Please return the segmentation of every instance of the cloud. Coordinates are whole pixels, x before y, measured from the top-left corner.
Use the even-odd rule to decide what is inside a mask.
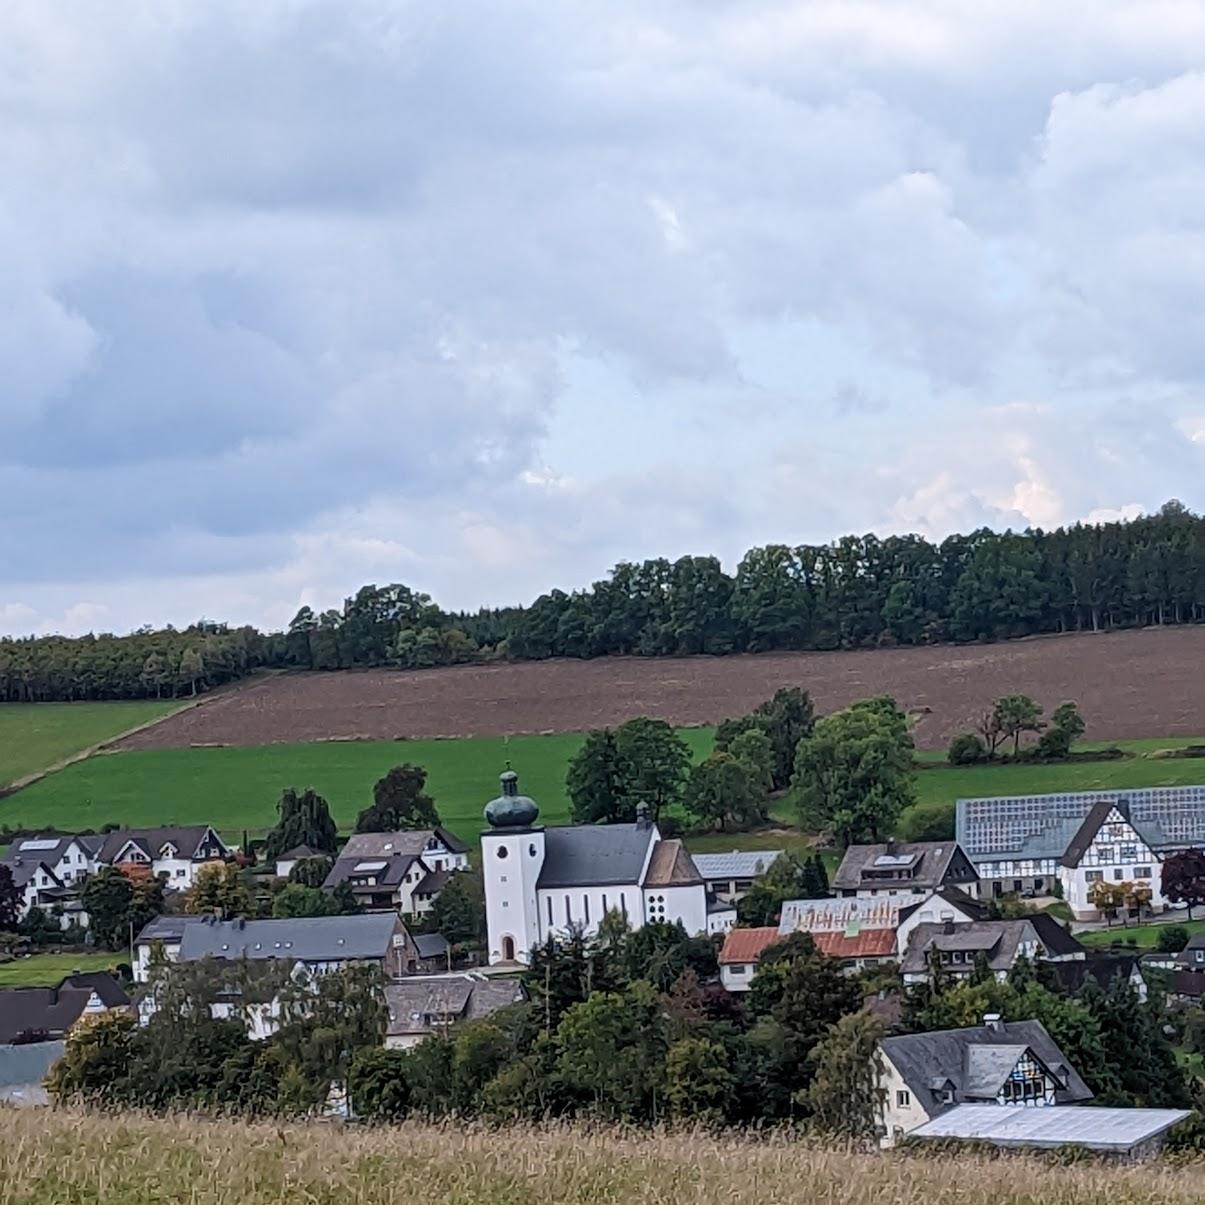
[[[411,0],[151,6],[132,0],[102,10],[16,0],[0,9],[0,218],[9,234],[0,259],[0,630],[75,630],[212,616],[279,624],[301,603],[332,605],[364,580],[404,579],[453,606],[520,601],[552,586],[585,584],[619,557],[716,551],[732,563],[750,543],[828,539],[845,531],[1043,525],[1158,506],[1169,495],[1205,505],[1202,432],[1205,143],[1197,116],[1205,99],[1205,17],[1195,2],[985,3],[970,11],[938,1],[828,0],[699,6],[676,0],[614,3],[420,5]]]

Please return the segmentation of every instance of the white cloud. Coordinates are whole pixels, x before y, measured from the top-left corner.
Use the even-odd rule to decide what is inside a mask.
[[[825,539],[849,530],[1051,524],[1157,506],[1170,494],[1205,505],[1202,436],[1205,147],[1205,12],[1194,2],[986,0],[972,9],[935,0],[824,0],[700,6],[679,1],[441,6],[377,0],[342,7],[282,0],[161,7],[130,0],[96,10],[41,0],[13,0],[0,11],[0,218],[10,236],[0,257],[0,579],[0,631],[186,621],[198,613],[278,624],[302,602],[330,606],[364,580],[402,578],[455,606],[521,600],[551,586],[585,584],[619,557],[717,550],[731,561],[751,542]],[[618,389],[584,394],[568,354]]]

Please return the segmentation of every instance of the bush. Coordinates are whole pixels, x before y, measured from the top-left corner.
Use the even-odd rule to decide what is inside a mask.
[[[1157,948],[1160,952],[1171,953],[1179,953],[1188,944],[1189,938],[1188,930],[1183,925],[1169,925],[1159,930],[1157,942]]]
[[[947,758],[950,765],[968,765],[980,763],[988,760],[988,750],[982,739],[974,733],[964,732],[954,737],[949,746]]]
[[[952,802],[930,801],[916,804],[904,810],[897,825],[897,834],[903,841],[919,841],[952,840],[955,834],[955,806]]]
[[[1039,760],[1060,760],[1066,758],[1070,752],[1071,736],[1068,731],[1056,728],[1051,728],[1042,734],[1037,745],[1035,755]]]

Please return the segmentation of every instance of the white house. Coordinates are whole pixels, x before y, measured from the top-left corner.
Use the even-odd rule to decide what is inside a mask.
[[[356,834],[349,838],[324,881],[323,888],[329,891],[344,882],[349,883],[360,906],[366,910],[395,910],[404,915],[417,916],[429,910],[452,873],[469,868],[468,847],[449,831],[437,825],[435,829]]]
[[[1116,808],[1123,824],[1132,829],[1136,842],[1128,837],[1106,840],[1108,861],[1082,868],[1114,877],[1119,870],[1124,881],[1142,881],[1140,871],[1150,870],[1152,888],[1158,887],[1158,861],[1177,850],[1205,845],[1205,786],[1195,785],[958,800],[956,807],[956,838],[982,879],[981,895],[1048,894],[1056,881],[1061,883],[1065,897],[1075,876],[1067,872],[1077,869],[1063,864],[1098,804]],[[1094,835],[1103,822],[1094,820],[1090,830]],[[1082,891],[1087,881],[1081,879],[1077,885]]]
[[[970,978],[980,966],[1002,983],[1021,958],[1039,962],[1085,961],[1088,951],[1054,918],[1041,912],[1021,918],[956,922],[920,923],[911,928],[900,960],[900,973],[905,986],[926,982],[932,977],[932,965],[935,960],[943,975],[953,980]]]
[[[907,903],[899,909],[896,933],[896,952],[902,956],[908,947],[910,935],[917,926],[924,924],[965,924],[989,918],[986,906],[956,888],[942,888],[914,903]]]
[[[1132,824],[1125,804],[1102,801],[1093,806],[1073,837],[1062,857],[1058,873],[1064,897],[1077,920],[1097,919],[1102,914],[1090,896],[1095,884],[1102,881],[1132,883],[1148,888],[1150,892],[1149,908],[1162,912],[1166,902],[1161,889],[1160,858]]]
[[[1003,1022],[998,1016],[988,1015],[981,1026],[883,1038],[878,1051],[880,1097],[878,1127],[883,1145],[887,1147],[936,1117],[965,1103],[1039,1107],[1082,1103],[1093,1095],[1039,1021]]]
[[[737,903],[748,893],[755,880],[763,876],[781,855],[781,850],[734,850],[720,853],[698,853],[691,856],[711,895],[721,902]]]
[[[104,840],[103,836],[50,835],[16,839],[12,844],[3,862],[9,865],[26,861],[42,863],[49,870],[58,886],[68,886],[81,881],[96,869],[98,855]]]
[[[490,963],[528,963],[532,951],[550,937],[576,930],[592,935],[608,912],[619,911],[634,929],[653,921],[680,922],[690,935],[718,932],[735,923],[735,907],[709,900],[706,885],[681,840],[664,840],[643,811],[635,824],[544,827],[537,824],[538,808],[534,801],[518,793],[518,776],[508,769],[501,777],[502,794],[485,807],[485,817],[490,827],[482,836],[482,860],[486,902]]]
[[[210,825],[199,825],[146,829],[116,830],[106,835],[96,859],[98,864],[115,867],[135,876],[163,877],[167,887],[173,890],[187,890],[194,884],[196,871],[206,864],[229,861],[232,854]]]

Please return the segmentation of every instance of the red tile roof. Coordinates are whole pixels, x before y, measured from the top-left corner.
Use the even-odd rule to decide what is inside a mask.
[[[777,927],[763,928],[734,928],[727,935],[718,960],[722,964],[744,964],[757,962],[764,950],[781,939]]]
[[[887,957],[896,954],[896,933],[894,929],[865,929],[852,936],[837,932],[819,932],[811,934],[816,945],[822,953],[834,958]]]

